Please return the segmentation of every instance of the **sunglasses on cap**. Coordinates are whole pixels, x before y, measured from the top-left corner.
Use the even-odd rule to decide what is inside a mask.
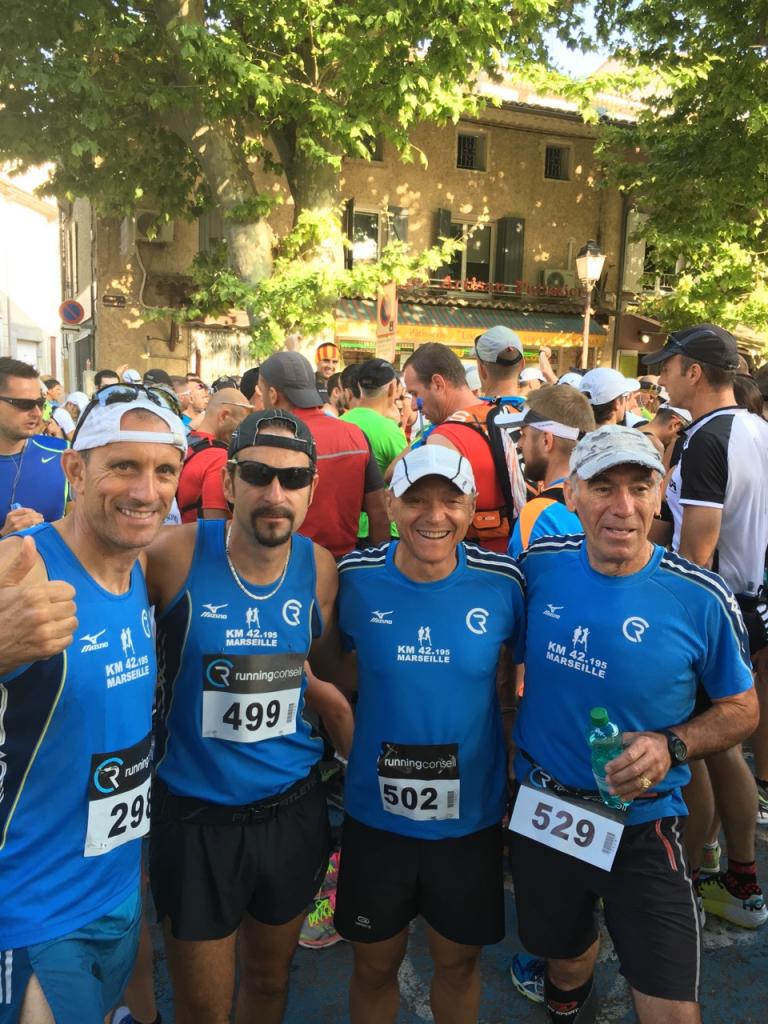
[[[21,411],[29,412],[36,408],[42,411],[47,403],[47,399],[42,397],[36,399],[26,398],[20,398],[0,395],[0,400],[8,404]]]
[[[288,467],[278,468],[256,461],[247,460],[239,461],[233,459],[228,461],[228,465],[234,468],[245,483],[251,486],[266,487],[277,477],[281,487],[287,490],[298,490],[309,486],[314,478],[315,472],[314,467]]]
[[[81,414],[71,441],[73,447],[76,438],[89,413],[95,408],[116,404],[129,404],[142,398],[157,406],[166,409],[181,418],[181,406],[175,393],[160,385],[148,385],[123,383],[106,386],[98,390],[93,396]]]

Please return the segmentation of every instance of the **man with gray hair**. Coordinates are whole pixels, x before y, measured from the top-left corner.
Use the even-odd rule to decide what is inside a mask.
[[[690,776],[687,760],[727,748],[752,732],[758,717],[746,632],[735,599],[720,577],[648,541],[649,526],[659,508],[663,463],[650,441],[640,431],[613,425],[589,433],[575,446],[565,487],[567,505],[579,515],[585,536],[539,539],[519,559],[527,584],[526,684],[514,731],[514,770],[519,786],[511,822],[511,852],[521,941],[534,955],[545,960],[544,999],[551,1022],[595,1022],[598,1002],[592,979],[599,945],[594,911],[602,898],[606,921],[641,1024],[697,1024],[699,1020],[700,926],[694,891],[682,847],[680,818],[688,813],[680,792]],[[610,792],[625,809],[616,811],[602,803],[593,777],[586,734],[594,706],[602,706],[622,733],[624,751],[605,766]],[[691,719],[699,682],[713,701],[709,710]]]

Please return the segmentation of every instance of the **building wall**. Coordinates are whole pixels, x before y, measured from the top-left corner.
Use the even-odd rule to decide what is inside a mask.
[[[8,355],[34,363],[44,373],[62,373],[58,310],[61,299],[59,269],[58,215],[55,201],[38,199],[33,189],[44,180],[48,173],[43,169],[12,177],[7,170],[0,170],[0,355]]]

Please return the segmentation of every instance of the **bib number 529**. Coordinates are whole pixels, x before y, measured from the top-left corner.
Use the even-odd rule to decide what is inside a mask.
[[[550,832],[553,836],[568,841],[572,841],[577,847],[588,848],[594,841],[596,832],[594,824],[586,818],[575,819],[573,814],[566,809],[555,810],[551,804],[540,801],[537,806],[531,818],[531,823],[535,829],[544,832]]]

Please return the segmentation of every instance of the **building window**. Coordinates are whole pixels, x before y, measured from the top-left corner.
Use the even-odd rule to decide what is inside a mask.
[[[382,162],[384,157],[384,142],[382,134],[368,134],[363,140],[363,145],[369,154],[371,162]]]
[[[459,132],[457,136],[457,168],[481,171],[486,171],[486,137],[481,134]]]
[[[555,180],[570,180],[570,147],[559,145],[547,145],[545,153],[545,170],[544,174],[545,178]]]
[[[448,274],[454,281],[459,282],[464,290],[486,290],[491,280],[492,227],[488,225],[478,227],[460,223],[451,223],[451,237],[464,240],[465,248],[455,254],[451,263],[447,268]]]
[[[380,221],[379,214],[355,210],[353,222],[352,243],[353,262],[374,262],[378,260],[380,248]]]

